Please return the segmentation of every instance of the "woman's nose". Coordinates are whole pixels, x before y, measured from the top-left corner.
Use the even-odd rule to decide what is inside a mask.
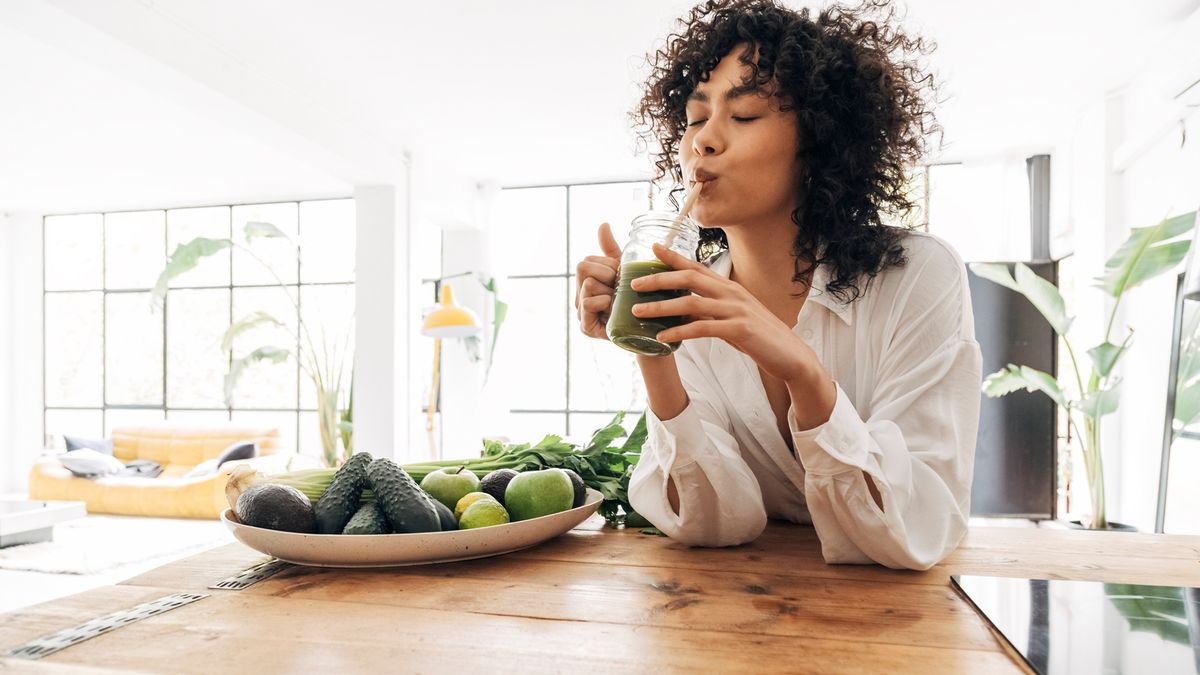
[[[693,150],[697,156],[705,156],[718,154],[723,151],[724,143],[716,126],[711,120],[704,124],[700,131],[696,133],[692,140],[692,146]]]

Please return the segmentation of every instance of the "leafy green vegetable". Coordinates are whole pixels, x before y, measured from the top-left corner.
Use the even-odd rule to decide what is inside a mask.
[[[579,475],[587,486],[600,492],[604,499],[598,510],[609,525],[617,526],[625,522],[626,514],[634,514],[628,500],[628,484],[647,436],[645,414],[640,417],[632,432],[627,433],[622,425],[626,413],[620,411],[609,424],[595,432],[587,444],[580,446],[569,443],[556,435],[548,435],[536,444],[504,444],[494,441],[485,441],[482,456],[477,458],[432,461],[403,465],[403,469],[418,483],[429,473],[445,467],[466,467],[481,477],[494,470],[506,468],[523,471],[557,468],[571,469]],[[329,468],[287,473],[268,477],[268,481],[293,486],[315,501],[329,484],[336,470]],[[364,501],[374,498],[369,491],[363,491]]]

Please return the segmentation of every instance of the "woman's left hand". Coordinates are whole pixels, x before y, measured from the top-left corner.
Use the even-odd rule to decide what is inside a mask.
[[[686,316],[688,323],[659,332],[657,337],[662,343],[705,337],[719,338],[750,357],[767,373],[785,382],[799,382],[822,370],[815,354],[795,333],[742,286],[667,248],[656,244],[653,250],[659,259],[674,270],[646,276],[633,280],[632,288],[639,292],[666,290],[689,290],[691,295],[669,300],[639,303],[633,307],[633,313],[639,318]]]

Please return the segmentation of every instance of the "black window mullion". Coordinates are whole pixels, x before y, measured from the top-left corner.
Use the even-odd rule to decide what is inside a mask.
[[[167,368],[168,340],[167,333],[170,291],[170,287],[168,283],[168,287],[164,294],[162,320],[162,367],[161,374],[162,394],[161,398],[164,422],[167,418],[167,407],[168,403],[167,384],[168,375]],[[169,254],[168,235],[168,217],[167,210],[163,209],[163,231],[164,237],[163,250],[164,260],[168,259]]]
[[[47,290],[47,220],[54,215],[85,215],[81,214],[54,214],[42,217],[42,332],[43,354],[46,350],[48,296],[53,293],[99,293],[101,301],[101,390],[99,406],[48,406],[48,373],[46,358],[42,358],[42,432],[45,440],[49,411],[94,411],[100,413],[101,431],[107,429],[109,422],[109,410],[152,410],[161,412],[165,420],[172,409],[182,412],[223,412],[226,419],[232,421],[234,406],[172,408],[169,404],[168,366],[170,345],[168,331],[171,290],[215,290],[223,288],[227,291],[227,315],[230,326],[235,320],[233,303],[235,291],[244,287],[234,284],[234,253],[232,247],[226,254],[229,265],[227,284],[212,286],[182,286],[169,288],[163,303],[161,397],[160,404],[110,404],[107,395],[107,302],[109,293],[148,293],[152,288],[107,288],[107,218],[113,214],[150,211],[145,209],[134,211],[116,211],[100,213],[101,223],[101,281],[99,288]],[[289,413],[294,416],[294,429],[298,442],[302,431],[301,414],[317,412],[316,408],[305,408],[301,404],[303,379],[299,360],[302,343],[299,334],[299,324],[303,310],[304,286],[354,286],[355,281],[324,281],[307,284],[301,282],[302,264],[297,246],[296,283],[283,285],[285,293],[293,287],[297,294],[297,323],[294,406],[286,408],[240,408],[246,412]],[[161,209],[163,215],[164,259],[169,255],[169,214],[172,209]],[[226,204],[227,226],[228,238],[233,239],[233,222],[232,209],[236,206],[250,206],[254,204]],[[287,202],[269,202],[273,204],[293,204],[296,210],[298,236],[300,232],[300,201]],[[277,284],[246,284],[244,288],[273,288]],[[346,196],[304,200],[308,202],[346,199]],[[227,369],[232,366],[232,350],[226,357]],[[187,209],[209,207],[182,207]]]

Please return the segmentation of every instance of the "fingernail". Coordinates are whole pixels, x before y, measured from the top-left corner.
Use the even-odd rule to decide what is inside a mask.
[[[640,314],[642,310],[640,305],[636,304],[631,307],[631,313],[635,314]]]
[[[642,280],[639,278],[632,281],[631,282],[631,287],[635,289],[640,288],[642,285]]]

